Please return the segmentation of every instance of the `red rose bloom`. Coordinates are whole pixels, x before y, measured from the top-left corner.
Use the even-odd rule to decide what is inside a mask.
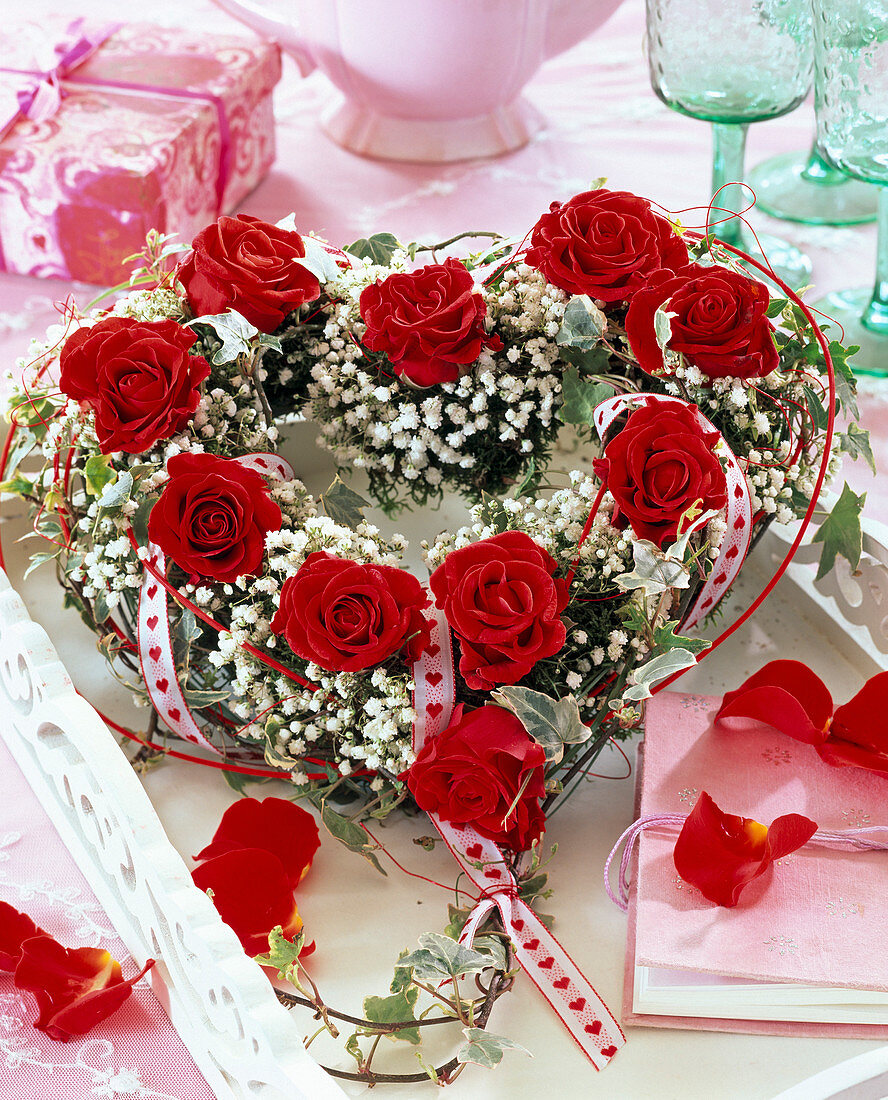
[[[599,189],[578,194],[566,203],[553,203],[549,212],[541,217],[533,229],[526,262],[540,271],[548,282],[572,294],[584,294],[607,303],[627,301],[646,284],[651,273],[661,267],[677,271],[689,266],[687,247],[667,220],[653,211],[648,200],[627,192]]]
[[[626,316],[626,334],[640,367],[651,375],[663,372],[663,352],[656,340],[654,321],[656,310],[662,307],[670,316],[671,332],[668,349],[681,354],[709,378],[732,377],[750,378],[764,376],[779,367],[779,355],[773,339],[774,327],[766,315],[771,296],[764,284],[746,275],[722,267],[706,267],[695,264],[676,274],[665,271],[657,272],[649,281],[649,285],[634,296]]]
[[[282,588],[279,609],[271,623],[271,629],[278,634],[283,634],[294,653],[330,671],[355,671],[377,665],[399,652],[409,664],[414,662],[428,645],[431,626],[421,611],[430,603],[418,579],[399,568],[359,563],[336,557],[322,551],[310,554],[295,575],[287,579]]]
[[[450,725],[435,738],[427,742],[406,774],[407,785],[420,808],[456,825],[471,825],[482,835],[517,852],[527,850],[543,833],[546,820],[537,800],[545,795],[544,774],[545,755],[541,746],[530,738],[520,721],[509,711],[492,704],[464,713],[462,705],[455,707]]]
[[[232,459],[224,459],[205,453],[181,453],[167,462],[168,481],[149,518],[148,529],[149,539],[186,572],[223,582],[231,582],[240,576],[255,573],[262,563],[266,533],[281,529],[281,509],[270,499],[267,485],[261,476]]]
[[[475,362],[484,346],[497,349],[502,346],[499,338],[487,336],[484,329],[486,306],[480,293],[475,290],[473,277],[460,261],[449,257],[441,264],[428,265],[411,273],[396,273],[365,288],[360,297],[360,314],[367,327],[363,342],[370,351],[385,353],[397,373],[417,385],[425,387],[458,379],[461,365]]]
[[[179,267],[177,274],[186,291],[189,304],[196,316],[219,314],[233,308],[262,331],[269,333],[278,328],[290,313],[304,303],[314,301],[321,293],[317,277],[298,261],[306,255],[303,240],[298,233],[282,229],[254,217],[240,214],[235,217],[224,216],[198,233],[192,242],[192,252]]]
[[[196,338],[192,332],[173,321],[144,322],[122,317],[107,317],[91,327],[78,329],[66,342],[60,354],[60,388],[66,395],[89,406],[95,413],[97,435],[102,453],[118,451],[141,453],[185,428],[197,408],[200,384],[209,376],[210,366],[202,356],[187,354]]]
[[[693,504],[702,510],[721,510],[727,504],[727,486],[725,474],[713,448],[719,438],[718,432],[706,432],[691,407],[672,401],[641,406],[631,412],[622,430],[605,446],[603,458],[594,462],[594,469],[616,501],[613,522],[618,528],[630,525],[638,538],[647,539],[662,548],[676,540],[680,518]]]
[[[430,587],[451,628],[459,636],[461,652],[459,670],[470,689],[490,690],[497,684],[514,684],[524,677],[538,661],[560,651],[567,635],[560,616],[568,601],[568,581],[554,577],[558,563],[523,531],[509,531],[450,553],[430,577]]]

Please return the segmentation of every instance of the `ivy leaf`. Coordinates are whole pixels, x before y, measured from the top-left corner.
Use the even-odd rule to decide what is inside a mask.
[[[690,581],[690,574],[682,559],[669,556],[648,540],[639,540],[634,543],[633,550],[634,568],[632,572],[621,574],[614,578],[617,585],[627,591],[639,589],[647,596],[660,594],[672,588],[688,588]]]
[[[416,980],[425,984],[436,984],[445,979],[455,978],[465,974],[479,973],[491,966],[491,957],[459,943],[453,939],[441,933],[429,932],[420,936],[418,949],[403,957],[399,962],[400,967],[412,967]]]
[[[373,1023],[380,1024],[400,1023],[415,1019],[415,1007],[419,992],[417,986],[413,985],[388,997],[370,996],[363,999],[363,1010],[365,1018]],[[386,1037],[395,1041],[406,1041],[414,1045],[420,1044],[421,1038],[419,1028],[402,1028],[384,1033]]]
[[[838,450],[851,455],[853,459],[863,458],[867,463],[875,476],[877,472],[871,445],[869,431],[858,428],[856,424],[851,423],[847,433],[838,433]]]
[[[127,470],[123,470],[118,473],[116,480],[105,485],[97,502],[99,508],[105,510],[116,510],[129,500],[133,486],[133,477]]]
[[[552,764],[562,759],[565,744],[581,744],[589,739],[591,731],[581,720],[577,701],[572,695],[557,699],[528,688],[516,686],[505,686],[491,693],[491,698],[500,705],[513,712],[527,731],[528,735],[542,747],[547,761]]]
[[[448,906],[448,923],[445,929],[445,933],[451,938],[458,939],[470,915],[470,909],[461,909],[451,903]]]
[[[107,602],[105,591],[99,591],[93,599],[92,603],[94,619],[97,624],[101,624],[105,622],[111,614],[111,610]]]
[[[411,969],[402,965],[402,960],[408,955],[408,951],[405,949],[400,952],[397,963],[394,970],[394,975],[390,987],[391,993],[398,993],[404,991],[411,985],[413,981]]]
[[[87,459],[84,465],[84,475],[86,491],[93,496],[99,497],[105,486],[115,480],[116,474],[111,462],[107,456],[99,454],[94,454]]]
[[[844,556],[850,564],[852,571],[857,569],[862,551],[862,532],[860,517],[867,493],[856,495],[845,482],[842,493],[832,509],[815,534],[812,541],[824,543],[817,574],[816,580],[822,579],[834,566],[838,555]]]
[[[303,235],[302,239],[305,252],[304,256],[300,258],[294,258],[294,261],[308,270],[316,277],[321,284],[337,280],[342,272],[334,256],[325,249],[323,243],[316,238],[309,235]],[[278,227],[292,232],[296,231],[295,214],[290,214],[280,222],[276,223]]]
[[[255,961],[261,965],[275,968],[278,972],[279,979],[289,981],[298,988],[302,988],[298,979],[299,957],[304,945],[305,939],[305,933],[301,931],[293,941],[288,940],[283,933],[282,928],[279,924],[269,932],[269,950],[267,954],[256,956]]]
[[[608,371],[610,364],[610,353],[607,347],[598,346],[590,350],[569,346],[562,346],[559,355],[560,359],[578,369],[581,374],[593,376],[599,375]]]
[[[506,955],[504,946],[501,940],[494,936],[481,936],[474,939],[473,943],[473,947],[477,950],[490,955],[492,960],[491,965],[496,969],[506,971]]]
[[[847,360],[860,350],[857,345],[852,345],[846,348],[837,341],[831,341],[829,345],[830,354],[833,362],[837,399],[841,406],[854,421],[858,421],[860,417],[856,399],[857,387],[857,380],[852,368]],[[824,359],[816,342],[813,346],[817,351],[816,361],[819,366],[824,367]]]
[[[508,529],[509,521],[509,516],[500,500],[485,491],[482,491],[482,500],[479,509],[479,518],[481,523],[492,528],[498,533],[503,533]]]
[[[142,499],[131,519],[131,526],[135,537],[139,546],[147,546],[149,540],[148,535],[148,523],[151,511],[156,503],[157,497],[147,497]]]
[[[19,428],[16,432],[14,441],[11,446],[7,458],[4,472],[9,471],[15,471],[35,446],[36,442],[36,437],[33,431]]]
[[[177,638],[187,645],[195,641],[201,637],[202,629],[193,611],[189,608],[184,608],[175,628]]]
[[[251,355],[253,338],[259,334],[259,330],[238,312],[230,309],[226,313],[215,315],[206,315],[189,322],[189,327],[198,324],[210,327],[222,342],[222,346],[214,353],[211,360],[214,365],[223,365],[234,361],[241,355]]]
[[[220,691],[193,689],[183,689],[183,694],[186,701],[189,706],[195,709],[201,709],[218,702],[222,702],[230,698],[232,692],[228,691]]]
[[[493,1068],[501,1062],[505,1050],[517,1050],[531,1057],[533,1056],[525,1047],[506,1037],[496,1035],[480,1028],[469,1027],[462,1029],[468,1041],[459,1048],[456,1054],[457,1061],[461,1063],[473,1063],[489,1069]]]
[[[564,423],[592,426],[594,410],[599,403],[614,395],[613,387],[605,383],[593,383],[580,378],[578,370],[575,366],[570,366],[564,372],[562,378],[563,402],[558,414]]]
[[[584,350],[591,350],[597,346],[608,324],[604,314],[588,295],[579,295],[570,299],[565,309],[562,324],[555,338],[558,345],[574,347]]]
[[[46,552],[37,552],[31,555],[29,564],[23,575],[23,579],[27,578],[32,572],[42,565],[57,558],[61,550]]]
[[[397,238],[391,233],[383,232],[372,235],[370,238],[360,238],[343,250],[349,254],[375,265],[386,266],[389,262],[394,252],[402,247]]]
[[[329,807],[324,800],[319,800],[314,803],[320,809],[323,823],[331,835],[351,850],[360,854],[366,859],[383,875],[387,875],[376,856],[372,843],[369,839],[368,834],[357,825]]]
[[[0,483],[0,493],[6,493],[23,496],[27,495],[33,492],[35,487],[35,482],[31,481],[20,474],[16,473],[12,478]]]
[[[230,788],[242,797],[246,797],[246,787],[249,782],[260,782],[258,777],[246,775],[242,774],[244,773],[221,770],[222,777]]]
[[[364,521],[363,510],[370,506],[367,500],[343,483],[337,475],[333,483],[321,496],[321,501],[327,515],[336,524],[354,529]]]
[[[679,624],[677,620],[662,624],[654,629],[654,641],[655,647],[666,651],[677,648],[682,648],[695,654],[710,648],[711,642],[705,639],[687,637],[675,634],[675,629]]]
[[[358,1032],[354,1032],[349,1037],[345,1044],[345,1051],[352,1056],[357,1063],[359,1070],[364,1066],[364,1057],[363,1052],[359,1044],[359,1036]]]
[[[522,496],[535,484],[537,475],[535,457],[531,457],[527,465],[523,478],[516,486],[514,490],[514,498],[518,499]]]
[[[771,319],[780,316],[788,303],[788,300],[784,298],[773,298],[770,303],[766,311],[766,316]]]
[[[623,699],[632,702],[639,701],[650,697],[652,693],[650,689],[655,683],[696,664],[695,654],[685,648],[674,648],[648,662],[640,668],[633,671],[631,677],[633,685],[623,692]]]
[[[659,348],[664,352],[668,350],[669,343],[672,334],[671,325],[671,317],[676,314],[670,314],[661,306],[656,309],[654,316],[654,328],[655,338]]]

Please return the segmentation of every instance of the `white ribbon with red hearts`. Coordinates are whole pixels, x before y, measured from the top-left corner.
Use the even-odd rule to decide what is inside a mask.
[[[146,566],[140,592],[138,615],[138,647],[143,679],[151,701],[160,718],[178,736],[219,754],[219,750],[203,734],[186,700],[177,676],[169,623],[167,589]],[[268,453],[257,453],[233,459],[243,467],[267,476],[288,480],[295,476],[289,464],[278,456]],[[164,553],[156,544],[149,542],[147,562],[156,573],[166,576],[166,561]]]
[[[511,938],[516,959],[568,1029],[596,1069],[603,1069],[626,1041],[620,1025],[572,959],[530,907],[517,896],[517,885],[498,846],[472,828],[442,821],[435,813],[429,816],[462,869],[482,895],[472,911],[459,940],[470,945],[479,927],[494,908],[499,910],[504,928]],[[435,615],[430,646],[414,667],[416,719],[413,732],[414,750],[418,753],[425,741],[434,738],[449,724],[454,702],[454,679],[450,629],[441,615]]]
[[[619,395],[608,399],[596,406],[593,419],[599,437],[603,439],[610,425],[630,404],[640,406],[667,403],[676,404],[693,410],[705,431],[718,433],[718,441],[714,449],[725,470],[727,484],[726,533],[721,545],[719,555],[700,593],[681,624],[686,630],[696,625],[718,602],[736,579],[749,548],[752,532],[752,506],[749,485],[736,457],[717,428],[704,416],[697,406],[674,397],[651,394],[632,393]],[[704,525],[709,521],[703,518],[690,525],[692,531]]]

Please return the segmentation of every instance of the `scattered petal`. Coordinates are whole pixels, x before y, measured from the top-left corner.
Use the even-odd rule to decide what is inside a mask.
[[[764,723],[795,739],[808,744],[817,745],[824,741],[833,709],[833,701],[823,681],[801,662],[790,660],[777,660],[769,663],[750,677],[736,690],[725,694],[722,704],[715,718],[716,722],[729,717],[745,717]]]
[[[777,858],[781,858],[805,844],[817,829],[816,823],[800,815],[790,814],[776,818],[770,829],[755,820],[724,813],[704,790],[685,821],[675,846],[674,861],[676,869],[683,880],[697,887],[708,900],[726,907],[736,906],[743,888],[766,871]]]

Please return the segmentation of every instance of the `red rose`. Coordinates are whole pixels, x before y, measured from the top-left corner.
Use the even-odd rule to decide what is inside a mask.
[[[654,321],[656,310],[661,307],[670,317],[671,333],[667,346],[711,378],[730,376],[747,378],[764,376],[779,367],[779,355],[773,339],[774,327],[766,315],[771,297],[765,285],[746,275],[721,267],[706,267],[696,264],[677,274],[666,271],[657,272],[649,281],[649,285],[634,296],[626,316],[626,331],[628,340],[641,368],[650,374],[662,372],[664,365],[663,352],[657,342]]]
[[[421,611],[430,603],[418,580],[404,570],[341,559],[322,551],[310,554],[296,574],[285,581],[281,592],[279,609],[271,623],[271,629],[278,634],[283,634],[294,653],[331,671],[355,671],[377,665],[399,652],[409,664],[414,662],[429,643],[430,625]]]
[[[170,479],[150,514],[148,526],[149,539],[156,544],[184,571],[222,582],[231,582],[240,576],[255,573],[263,562],[265,533],[281,529],[281,509],[270,499],[267,485],[261,476],[233,459],[224,459],[205,453],[182,453],[171,458],[166,465]]]
[[[469,689],[490,690],[497,684],[514,684],[527,675],[537,662],[560,651],[567,635],[560,616],[568,601],[568,582],[554,576],[558,563],[523,531],[509,531],[450,553],[430,577],[430,587],[451,628],[459,636],[461,652],[459,669]]]
[[[178,269],[178,277],[185,288],[189,304],[196,316],[221,314],[230,308],[235,310],[265,333],[277,329],[290,313],[304,303],[313,301],[321,295],[318,279],[299,260],[305,256],[305,246],[300,235],[247,215],[240,214],[235,217],[222,217],[198,233],[192,242],[192,252]]]
[[[553,203],[549,212],[541,217],[533,229],[526,262],[540,271],[548,282],[572,294],[584,294],[607,303],[627,301],[646,284],[651,273],[661,267],[677,271],[688,266],[689,258],[686,246],[667,220],[653,211],[648,200],[627,192],[599,189],[578,194],[564,204]]]
[[[449,726],[425,745],[406,774],[407,785],[420,808],[455,824],[472,826],[482,835],[517,852],[527,850],[544,832],[545,817],[537,800],[545,795],[544,778],[545,755],[541,746],[531,739],[517,717],[506,709],[490,704],[464,714],[462,705],[456,706]]]
[[[606,484],[616,503],[612,522],[620,528],[630,524],[637,537],[650,540],[661,548],[675,541],[681,516],[695,503],[701,510],[721,510],[727,504],[727,486],[724,471],[713,449],[720,436],[715,431],[707,432],[690,406],[671,401],[642,406],[631,412],[622,430],[605,446],[603,458],[594,462],[595,472]]]
[[[475,290],[473,277],[460,261],[449,257],[441,264],[430,264],[411,273],[396,273],[365,288],[360,297],[360,314],[367,327],[363,342],[370,351],[385,353],[397,374],[422,387],[453,381],[459,377],[460,366],[477,361],[483,345],[497,350],[502,346],[499,338],[487,336],[484,329],[486,306],[480,293]]]
[[[187,354],[196,338],[192,332],[173,321],[144,322],[122,317],[107,317],[91,327],[78,329],[65,343],[60,355],[60,389],[70,397],[88,405],[95,412],[96,430],[102,452],[141,453],[185,428],[197,408],[200,384],[208,377],[211,368],[203,357]]]

